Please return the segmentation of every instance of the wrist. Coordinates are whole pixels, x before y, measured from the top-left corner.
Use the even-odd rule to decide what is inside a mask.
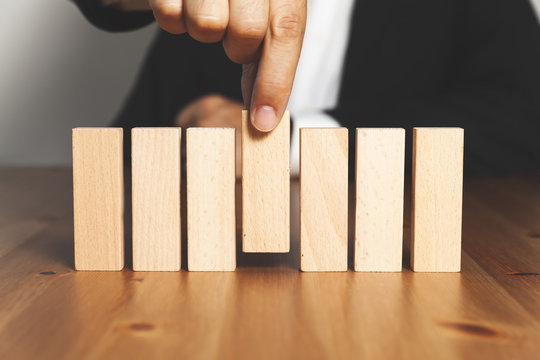
[[[104,6],[113,6],[118,8],[124,11],[144,11],[151,10],[147,0],[100,0]]]

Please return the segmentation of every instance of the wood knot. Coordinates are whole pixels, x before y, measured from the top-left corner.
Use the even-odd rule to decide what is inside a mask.
[[[54,275],[57,273],[53,271],[43,271],[45,272],[40,272],[40,275]]]
[[[150,331],[154,329],[155,327],[153,324],[141,322],[142,323],[133,323],[129,325],[129,328],[134,331]]]
[[[444,322],[439,324],[440,326],[458,333],[483,337],[490,337],[488,338],[499,337],[503,335],[495,330],[482,325],[471,324],[467,323],[451,322]]]
[[[514,273],[510,273],[507,275],[518,276],[536,276],[540,275],[539,273],[531,272],[512,272]]]

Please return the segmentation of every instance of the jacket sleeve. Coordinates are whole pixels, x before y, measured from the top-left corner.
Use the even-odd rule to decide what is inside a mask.
[[[114,32],[118,32],[134,30],[145,26],[154,21],[153,15],[151,11],[124,11],[115,6],[104,6],[100,0],[73,0],[88,21],[96,27],[106,31]]]

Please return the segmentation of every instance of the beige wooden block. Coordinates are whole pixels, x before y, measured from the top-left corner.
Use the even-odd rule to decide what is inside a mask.
[[[75,270],[118,271],[124,267],[124,190],[123,155],[123,128],[77,128],[72,130],[73,162],[74,231],[74,242]]]
[[[358,128],[356,132],[356,200],[355,223],[355,250],[354,265],[355,271],[388,272],[398,272],[402,270],[403,215],[405,130],[398,128]]]
[[[181,234],[180,201],[181,162],[180,158],[181,146],[181,128],[133,128],[132,133],[132,209],[133,229],[132,233],[133,245],[133,271],[180,271]]]
[[[302,128],[300,132],[300,247],[301,257],[300,266],[302,271],[347,271],[348,177],[348,130],[344,128]]]
[[[280,123],[272,132],[264,133],[257,131],[250,122],[248,112],[243,110],[242,119],[242,213],[243,235],[243,252],[289,252],[290,244],[290,181],[289,164],[290,142],[290,118],[287,110]]]
[[[411,265],[414,271],[423,272],[459,272],[461,264],[462,193],[463,175],[463,155],[464,131],[460,128],[415,128],[413,132],[413,179]]]
[[[188,128],[186,138],[187,199],[187,217],[188,271],[235,271],[236,265],[235,180],[235,128]]]

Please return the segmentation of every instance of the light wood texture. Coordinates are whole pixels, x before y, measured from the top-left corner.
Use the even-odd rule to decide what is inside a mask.
[[[347,271],[348,201],[348,128],[301,128],[300,133],[300,248],[301,256],[300,267],[302,271]]]
[[[133,271],[180,271],[180,242],[181,238],[180,211],[180,176],[181,128],[133,128],[132,133],[132,234],[133,244]]]
[[[0,255],[0,359],[97,359],[101,358],[204,359],[360,359],[537,359],[540,352],[540,227],[540,176],[512,176],[465,179],[463,216],[463,265],[461,273],[412,273],[406,257],[403,273],[299,273],[298,221],[291,221],[291,252],[287,254],[238,254],[236,271],[219,273],[193,272],[133,272],[127,268],[121,272],[82,272],[73,270],[73,234],[71,182],[71,168],[18,168],[0,167],[0,235],[0,249],[7,243],[10,249]],[[292,217],[297,216],[298,181],[292,181]],[[11,224],[32,224],[32,231]],[[408,256],[409,231],[403,248]]]
[[[95,271],[102,270],[118,271],[124,267],[124,207],[123,130],[119,128],[77,128],[72,130],[73,154],[73,189],[75,268],[79,270]]]
[[[386,272],[398,272],[402,270],[403,218],[404,198],[404,173],[405,129],[398,129],[358,128],[356,132],[356,193],[354,270],[359,271]]]
[[[461,261],[462,199],[463,179],[463,155],[464,133],[462,128],[414,128],[413,133],[413,175],[411,263],[414,271],[425,272],[459,272]]]
[[[186,135],[187,205],[187,221],[188,271],[235,271],[236,265],[235,181],[235,128],[189,128]]]
[[[290,119],[288,111],[284,114],[279,125],[270,133],[263,133],[258,131],[250,124],[248,111],[243,111],[242,116],[242,196],[243,252],[289,252],[290,246],[290,169],[289,164],[290,142]]]

